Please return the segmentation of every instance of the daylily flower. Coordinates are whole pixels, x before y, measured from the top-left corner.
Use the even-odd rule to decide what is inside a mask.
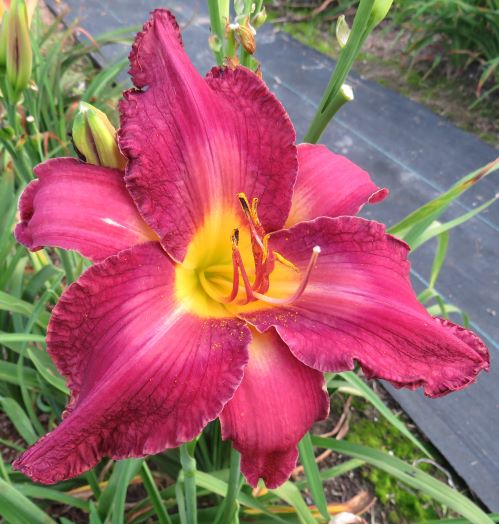
[[[409,282],[408,245],[387,234],[382,224],[353,216],[366,203],[381,200],[385,195],[358,166],[320,145],[295,144],[295,131],[283,107],[256,75],[244,68],[214,68],[205,79],[199,75],[183,50],[178,26],[169,11],[157,10],[137,37],[130,55],[131,75],[136,88],[125,93],[121,106],[120,148],[129,160],[125,172],[65,158],[47,161],[36,168],[37,179],[28,185],[20,201],[21,222],[15,231],[18,240],[31,249],[51,245],[76,250],[96,263],[65,291],[52,314],[47,337],[49,353],[71,389],[71,398],[62,423],[22,455],[14,466],[38,482],[51,483],[72,477],[94,466],[104,455],[116,459],[157,453],[194,439],[207,423],[220,416],[222,433],[242,454],[242,470],[252,486],[262,477],[269,488],[285,482],[297,460],[297,443],[316,420],[327,417],[329,405],[322,372],[351,370],[357,360],[366,374],[409,388],[424,387],[425,394],[436,397],[469,385],[488,364],[488,351],[476,335],[446,320],[432,318],[418,302]]]

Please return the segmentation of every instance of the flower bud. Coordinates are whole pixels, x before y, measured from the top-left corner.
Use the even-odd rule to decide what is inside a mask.
[[[109,120],[105,113],[85,102],[80,102],[78,111],[73,122],[72,132],[73,142],[76,149],[85,159],[88,163],[112,168],[123,169],[126,164],[126,160],[119,150],[116,138],[116,130]]]
[[[215,53],[217,53],[222,50],[222,42],[219,36],[214,34],[211,34],[208,39],[208,43],[211,50]]]
[[[6,63],[7,36],[7,22],[8,14],[4,7],[2,0],[0,0],[0,69],[4,70]]]
[[[237,16],[241,16],[244,13],[245,9],[245,4],[244,0],[234,0],[234,9],[236,13]]]
[[[27,11],[28,23],[28,27],[30,28],[36,7],[38,3],[38,0],[25,0]]]
[[[350,33],[350,29],[344,15],[338,17],[336,25],[336,36],[338,43],[341,48],[345,47],[349,37]]]
[[[394,0],[375,0],[374,4],[371,11],[369,19],[367,24],[366,31],[369,32],[373,30],[386,16]]]
[[[239,24],[236,30],[236,34],[241,44],[247,53],[252,54],[254,53],[256,49],[255,32],[254,28],[250,25],[249,18],[250,17],[246,17],[243,23]]]
[[[32,50],[29,31],[27,7],[24,0],[12,0],[7,16],[5,18],[7,25],[3,29],[6,33],[6,78],[16,96],[18,94],[27,87],[31,75],[32,65]]]
[[[252,21],[252,26],[256,29],[257,29],[262,26],[265,22],[267,18],[267,14],[264,6],[260,11],[253,16]]]

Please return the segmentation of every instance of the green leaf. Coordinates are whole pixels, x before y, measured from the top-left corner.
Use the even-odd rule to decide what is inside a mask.
[[[61,269],[57,268],[51,264],[49,264],[42,267],[30,280],[24,291],[24,296],[28,298],[33,300],[43,287],[45,283],[55,276],[61,273]]]
[[[449,237],[449,232],[441,232],[437,237],[437,248],[432,265],[431,273],[429,283],[429,288],[431,289],[435,287],[437,280],[446,257],[448,247]]]
[[[27,317],[31,317],[34,310],[34,305],[30,303],[1,291],[0,292],[0,310],[4,310],[13,313],[17,313]],[[42,312],[37,319],[37,324],[45,329],[48,323],[49,315],[47,312]]]
[[[452,220],[445,223],[441,223],[437,221],[432,222],[417,238],[417,239],[412,242],[411,247],[413,251],[429,240],[437,236],[447,232],[471,219],[486,209],[495,202],[497,201],[497,195],[480,206]]]
[[[353,372],[342,372],[340,375],[354,387],[358,390],[361,395],[376,408],[383,417],[424,453],[427,457],[431,458],[433,456],[426,448],[409,430],[405,424],[397,417],[392,412],[368,385]]]
[[[273,493],[293,507],[296,511],[299,519],[302,524],[317,524],[317,521],[309,508],[303,499],[301,494],[297,486],[289,481],[284,483],[284,484],[277,488],[269,491]]]
[[[47,363],[42,361],[42,358],[48,358],[48,355],[37,350],[28,349],[27,351],[28,355],[34,364],[39,373],[45,381],[64,394],[69,395],[69,390],[66,385],[65,381],[57,372],[52,363]]]
[[[0,360],[0,383],[1,381],[20,386],[20,382],[17,371],[17,364],[12,363]],[[38,388],[37,373],[31,368],[23,367],[23,379],[24,383],[27,387],[34,388]]]
[[[89,520],[89,524],[103,524],[103,522],[100,517],[98,512],[94,504],[90,502]]]
[[[167,512],[165,506],[150,470],[145,459],[142,463],[141,472],[141,476],[145,488],[152,503],[160,524],[171,524],[171,521]]]
[[[143,459],[127,459],[118,461],[115,463],[113,471],[106,488],[102,493],[98,503],[98,510],[99,516],[105,520],[111,518],[112,524],[123,524],[124,520],[124,511],[126,495],[130,481],[137,473],[141,466]]]
[[[116,62],[116,63],[108,65],[97,74],[96,74],[86,90],[82,99],[88,102],[94,99],[98,99],[103,89],[113,81],[119,74],[122,71],[128,66],[128,58],[126,58]]]
[[[195,479],[198,487],[203,488],[218,495],[223,496],[227,493],[228,483],[210,474],[197,470]],[[285,523],[286,521],[269,511],[266,506],[252,496],[240,491],[237,496],[237,500],[246,507],[261,511],[261,512],[269,517],[276,522]]]
[[[0,343],[11,347],[10,344],[30,342],[45,343],[45,337],[42,335],[27,333],[10,333],[0,332]]]
[[[469,521],[466,519],[455,518],[457,519],[443,519],[427,521],[420,522],[419,524],[469,524]],[[493,513],[488,515],[490,519],[494,522],[498,523],[499,521],[499,513]]]
[[[314,448],[313,448],[310,435],[308,432],[299,443],[298,447],[301,461],[312,497],[320,513],[326,520],[330,519],[323,487],[318,466],[315,460]]]
[[[26,484],[15,484],[16,490],[27,497],[54,501],[62,504],[81,509],[88,512],[89,510],[89,502],[63,492],[53,488],[25,483]]]
[[[10,524],[57,524],[53,519],[39,508],[30,500],[18,491],[14,486],[9,484],[0,478],[0,515]]]
[[[0,397],[0,404],[3,410],[10,420],[21,437],[30,445],[34,443],[38,438],[28,417],[21,407],[14,399],[10,398]]]
[[[434,221],[448,208],[450,204],[460,196],[464,192],[480,180],[499,169],[499,158],[485,166],[467,175],[461,179],[448,190],[411,213],[401,221],[388,229],[388,232],[403,239],[412,246],[430,225]]]
[[[417,489],[466,518],[473,524],[492,524],[493,522],[482,510],[467,498],[431,476],[393,456],[382,451],[348,442],[313,436],[312,440],[313,444],[321,448],[329,449],[345,455],[363,460],[393,476],[410,487]]]

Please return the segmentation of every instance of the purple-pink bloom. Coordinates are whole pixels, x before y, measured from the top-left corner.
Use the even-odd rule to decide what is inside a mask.
[[[116,459],[157,453],[194,439],[207,423],[219,416],[223,434],[242,454],[242,471],[252,486],[262,477],[269,488],[287,480],[297,460],[297,444],[315,421],[327,417],[329,404],[322,372],[352,370],[356,360],[368,376],[385,379],[399,387],[422,388],[432,398],[468,386],[489,363],[488,350],[475,334],[448,321],[432,318],[418,301],[409,281],[408,245],[387,234],[382,224],[353,216],[364,204],[377,202],[386,196],[359,167],[321,145],[295,144],[295,131],[284,109],[259,78],[246,68],[215,68],[203,79],[196,71],[184,51],[175,18],[166,10],[156,10],[135,41],[130,58],[134,88],[123,95],[119,146],[129,161],[124,173],[66,158],[51,160],[35,168],[36,179],[26,189],[20,201],[21,221],[16,230],[17,239],[32,250],[47,245],[77,250],[95,264],[66,289],[53,312],[47,335],[48,351],[72,392],[62,423],[23,454],[13,465],[38,482],[54,483],[92,468],[104,455]]]

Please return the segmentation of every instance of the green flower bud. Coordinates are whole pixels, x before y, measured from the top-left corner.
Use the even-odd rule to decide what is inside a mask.
[[[394,0],[375,0],[369,19],[366,29],[367,33],[368,32],[372,31],[386,16]]]
[[[222,41],[218,35],[212,34],[211,34],[208,39],[208,43],[211,50],[215,53],[217,53],[222,50]]]
[[[72,134],[74,145],[77,150],[85,159],[88,163],[112,168],[123,169],[126,164],[126,160],[119,150],[116,138],[116,130],[109,120],[105,113],[85,102],[80,102],[78,112],[75,117],[72,128]]]
[[[29,25],[27,8],[24,0],[12,0],[6,19],[7,25],[4,29],[6,33],[6,78],[16,96],[26,88],[31,77],[32,63],[32,50],[29,31]]]
[[[252,21],[252,26],[256,29],[260,28],[265,22],[267,18],[267,14],[264,6],[260,11],[253,16]]]
[[[6,65],[7,36],[7,24],[8,12],[4,9],[3,5],[2,0],[0,0],[0,7],[1,5],[0,12],[0,70],[4,70]]]
[[[347,43],[350,33],[350,29],[344,15],[338,17],[336,25],[336,38],[340,48],[344,48]]]

